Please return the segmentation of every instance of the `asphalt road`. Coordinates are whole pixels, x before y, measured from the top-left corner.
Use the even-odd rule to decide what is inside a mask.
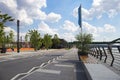
[[[0,80],[9,80],[16,75],[20,73],[23,73],[28,71],[32,68],[36,66],[40,66],[42,63],[47,62],[47,61],[52,59],[58,56],[64,55],[66,53],[70,51],[58,51],[56,52],[46,53],[46,54],[34,56],[25,58],[21,58],[13,60],[6,61],[2,62],[0,62]]]

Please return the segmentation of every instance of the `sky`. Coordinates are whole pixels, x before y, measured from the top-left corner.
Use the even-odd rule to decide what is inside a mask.
[[[20,20],[20,36],[24,37],[26,33],[30,30],[34,30],[32,29],[38,30],[42,37],[47,33],[53,36],[55,34],[57,34],[59,38],[65,39],[67,42],[76,41],[75,36],[80,33],[80,28],[78,24],[78,8],[81,4],[82,8],[82,24],[83,32],[92,34],[93,36],[94,41],[111,41],[117,38],[120,38],[120,0],[0,0],[0,10],[2,13],[6,13],[15,18],[14,22],[10,22],[6,23],[6,24],[5,31],[7,34],[11,29],[14,33],[16,37],[17,33],[16,31],[17,27],[16,24],[17,20]]]

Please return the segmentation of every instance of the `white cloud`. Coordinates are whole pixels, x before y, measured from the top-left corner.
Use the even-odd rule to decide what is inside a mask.
[[[78,16],[78,7],[77,7],[73,9],[73,16],[76,17]]]
[[[63,33],[60,37],[64,39],[69,42],[77,40],[75,38],[75,37],[76,36],[71,33]]]
[[[96,26],[94,26],[86,22],[84,22],[82,23],[83,27],[87,33],[89,33],[93,34],[94,39],[95,38],[99,36],[100,34],[97,32],[101,29],[102,31],[102,28],[98,28],[97,30]]]
[[[38,18],[38,19],[42,20],[46,18],[46,14],[41,10],[41,8],[46,7],[47,7],[46,2],[46,0],[1,0],[0,3],[1,8],[2,6],[1,10],[3,13],[7,13],[12,16],[16,19],[19,19],[20,20],[22,25],[27,24],[27,25],[31,25],[32,24],[34,19]]]
[[[50,28],[46,23],[42,21],[39,25],[38,30],[45,34],[47,33],[51,35],[57,34],[59,37],[59,34],[57,33],[57,29]]]
[[[72,22],[68,20],[66,20],[65,22],[64,20],[63,29],[65,30],[74,32],[78,30],[79,27],[77,26]]]
[[[101,40],[106,34],[106,37],[110,35],[111,35],[116,32],[116,28],[113,26],[109,24],[104,24],[104,25],[100,27],[96,26],[94,26],[86,22],[83,22],[83,27],[86,32],[93,34],[93,37],[96,39],[100,38],[98,39]]]
[[[17,6],[16,1],[12,0],[1,0],[0,3],[2,3],[6,5],[10,8],[16,8]]]
[[[111,18],[118,14],[116,10],[112,9],[108,11],[108,16]]]
[[[91,14],[90,16],[91,13],[89,13],[93,11],[90,11],[84,8],[82,8],[82,18],[86,20],[91,20],[92,18]],[[78,7],[77,7],[73,9],[73,15],[74,17],[78,17]]]
[[[98,19],[100,19],[101,18],[103,14],[107,14],[109,18],[111,18],[115,16],[119,13],[120,13],[120,0],[93,0],[92,7],[89,9],[82,8],[82,15],[83,19],[88,20],[90,20],[95,17]],[[76,17],[78,13],[78,9],[76,7],[73,11],[73,15]]]
[[[107,33],[111,33],[116,32],[116,28],[113,26],[109,24],[104,24],[103,27],[94,26],[86,22],[83,22],[83,27],[87,32],[92,33],[103,33],[103,32]]]
[[[39,20],[48,21],[54,23],[52,22],[57,22],[62,18],[60,14],[55,14],[57,13],[52,12],[48,14],[47,14],[43,11],[40,9],[45,8],[47,7],[46,0],[1,0],[0,3],[1,10],[3,13],[7,13],[12,16],[14,17],[12,18],[18,19],[20,20],[22,25],[20,26],[29,25],[33,24],[33,23],[35,19]]]
[[[13,31],[14,35],[17,35],[17,32],[13,29],[10,27],[4,27],[4,30],[6,34],[9,34],[10,31]]]
[[[86,19],[91,20],[91,18],[90,11],[86,10],[88,9],[82,8],[82,18]]]
[[[61,19],[61,15],[60,14],[56,14],[52,12],[50,13],[49,13],[46,19],[48,21],[53,22],[51,23],[57,22]]]
[[[116,31],[115,27],[109,24],[105,24],[104,27],[105,32],[116,32]]]
[[[5,30],[6,35],[8,35],[10,31],[13,31],[15,42],[17,39],[17,32],[15,30],[10,27],[4,27],[4,32]],[[21,36],[23,41],[24,39],[24,38],[27,32],[22,32],[18,33],[20,34],[20,38],[21,40]]]
[[[19,19],[21,23],[25,23],[30,25],[31,24],[33,23],[33,19],[28,16],[26,11],[23,9],[19,11],[18,15],[18,19]],[[22,15],[22,16],[21,17],[21,15]]]
[[[88,24],[90,23],[84,22],[83,23],[83,29],[84,27],[86,31],[90,33],[97,33],[97,28],[95,26]]]

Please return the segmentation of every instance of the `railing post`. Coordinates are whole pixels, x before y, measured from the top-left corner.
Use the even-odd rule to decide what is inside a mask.
[[[106,63],[107,57],[106,51],[105,51],[104,47],[102,47],[105,57],[104,63]]]
[[[111,65],[109,66],[113,66],[114,58],[113,54],[112,53],[111,47],[112,46],[108,45],[108,49],[111,55],[112,59]]]
[[[97,59],[99,55],[99,52],[96,46],[96,50],[97,56],[96,54],[97,58],[96,56]]]
[[[94,50],[94,57],[96,57],[96,53],[95,46],[93,50]]]
[[[119,52],[120,54],[120,46],[117,46]]]
[[[100,56],[100,60],[102,60],[102,52],[99,46],[98,48]]]

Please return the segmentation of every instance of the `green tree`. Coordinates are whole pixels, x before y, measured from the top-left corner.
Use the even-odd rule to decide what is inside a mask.
[[[92,39],[92,34],[82,33],[78,33],[80,34],[77,34],[75,38],[79,41],[80,44],[77,46],[80,52],[82,52],[83,55],[85,53],[86,54],[89,49],[88,43],[89,44],[92,42],[93,38]]]
[[[25,41],[28,42],[28,39],[29,35],[27,33],[25,36]]]
[[[31,30],[29,31],[30,41],[31,44],[34,48],[34,50],[38,50],[41,46],[42,44],[42,40],[40,36],[40,33],[36,30]]]
[[[51,37],[53,36],[46,34],[45,34],[43,39],[43,43],[46,49],[49,49],[52,45],[52,41]]]
[[[9,39],[11,44],[14,40],[14,32],[11,30],[9,34]]]
[[[57,35],[56,33],[53,38],[53,48],[58,48],[59,43],[60,45],[60,40]]]
[[[11,30],[9,33],[9,38],[8,36],[9,40],[10,46],[13,47],[12,44],[14,40],[14,32]]]
[[[6,27],[5,24],[7,22],[15,20],[10,16],[7,14],[5,14],[1,13],[1,10],[0,12],[0,45],[5,46],[5,38],[6,40],[5,36],[4,27]]]
[[[6,40],[5,38],[5,43],[9,44],[10,43],[8,34],[6,37],[5,35]]]

